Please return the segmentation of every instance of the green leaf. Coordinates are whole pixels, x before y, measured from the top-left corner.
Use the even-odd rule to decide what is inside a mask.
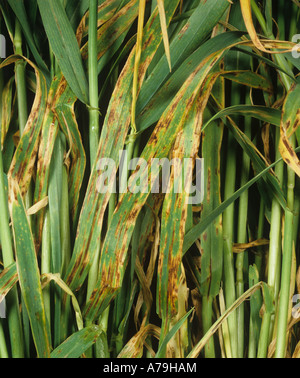
[[[102,328],[95,325],[91,325],[79,331],[74,333],[55,349],[52,351],[50,357],[53,358],[78,358],[88,349],[94,344],[102,332]]]
[[[263,295],[265,307],[265,311],[270,314],[274,314],[275,310],[273,298],[274,298],[273,289],[268,285],[264,282],[262,288]]]
[[[223,127],[220,123],[214,122],[204,133],[202,127],[202,157],[204,160],[204,189],[203,208],[201,212],[201,218],[204,219],[221,203],[221,195],[220,191],[221,185],[221,179],[220,175],[221,167],[221,156],[220,152],[223,136]],[[222,274],[223,262],[223,242],[222,219],[220,216],[212,222],[201,236],[201,247],[202,251],[201,264],[201,274],[200,291],[202,295],[215,297],[219,293]]]
[[[262,303],[262,296],[260,291],[257,291],[251,296],[250,301],[250,313],[254,335],[256,342],[258,342],[259,337],[259,333],[261,325],[261,318],[259,313],[261,309]],[[253,286],[259,282],[259,273],[255,264],[249,266],[249,287]],[[263,291],[264,289],[264,283],[263,285]]]
[[[46,1],[38,0],[39,9],[42,17],[44,27],[52,49],[55,56],[61,69],[63,74],[75,95],[83,102],[87,104],[88,102],[88,85],[77,40],[75,34],[66,14],[65,10],[60,0]]]
[[[194,308],[192,308],[174,325],[165,337],[160,346],[155,356],[155,358],[162,358],[164,353],[164,351],[168,343],[174,336],[178,331],[184,323],[186,320],[194,310]]]
[[[225,209],[238,198],[239,198],[242,193],[249,188],[266,174],[278,163],[282,161],[282,159],[280,159],[275,162],[266,168],[249,181],[243,186],[236,191],[232,196],[222,203],[216,208],[204,219],[203,219],[190,230],[185,236],[183,248],[183,253],[186,253],[192,245],[206,229],[209,225],[218,215],[222,214]]]
[[[183,62],[186,59],[202,44],[229,6],[229,2],[226,0],[210,0],[208,1],[201,1],[198,6],[180,32],[176,34],[170,46],[172,65],[172,69],[176,70]],[[169,66],[165,54],[160,60],[147,79],[143,90],[141,90],[139,101],[143,104],[140,109],[147,105],[153,96],[164,82],[169,79],[170,75]]]
[[[19,188],[16,182],[12,181],[10,194],[12,198],[12,210],[11,210],[16,257],[17,268],[22,295],[28,314],[31,326],[32,334],[38,357],[43,358],[50,356],[50,346],[49,331],[45,313],[39,270],[33,238],[31,232],[30,227]]]
[[[65,8],[66,10],[67,15],[71,25],[72,25],[74,31],[76,32],[76,30],[78,26],[86,11],[88,10],[89,6],[89,0],[83,0],[79,1],[75,0],[67,0],[67,3]]]
[[[203,132],[209,124],[215,120],[228,116],[236,115],[247,116],[255,118],[267,123],[270,123],[277,126],[280,126],[282,112],[278,109],[263,106],[247,105],[235,105],[223,109],[210,118],[210,120],[205,123],[202,130]]]
[[[139,96],[137,104],[137,112],[139,116],[137,119],[137,126],[139,131],[143,131],[154,123],[159,119],[163,112],[170,103],[184,82],[188,77],[196,68],[199,64],[199,62],[210,56],[210,55],[219,51],[228,49],[233,45],[239,41],[243,33],[239,32],[229,32],[224,35],[220,35],[213,38],[204,43],[191,54],[187,56],[180,66],[173,70],[173,72],[165,83],[159,81],[161,76],[155,76],[155,80],[149,81],[149,79],[144,83]],[[152,87],[153,83],[164,84],[157,92],[152,93]],[[145,98],[151,96],[151,98]]]

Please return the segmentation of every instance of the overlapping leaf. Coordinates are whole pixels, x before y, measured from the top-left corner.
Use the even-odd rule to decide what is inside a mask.
[[[185,226],[187,217],[188,193],[192,183],[193,166],[191,165],[182,172],[183,159],[189,159],[194,162],[196,158],[200,142],[201,128],[203,120],[203,113],[216,77],[214,75],[206,80],[200,90],[193,107],[176,138],[172,152],[172,159],[175,159],[175,164],[171,172],[169,188],[170,192],[166,194],[162,211],[162,224],[160,248],[160,255],[158,269],[158,283],[157,296],[158,312],[163,319],[163,325],[165,332],[168,328],[168,323],[172,317],[176,316],[178,309],[178,290],[180,274],[180,267],[182,259],[182,248],[185,232]]]
[[[35,65],[30,61],[28,59],[17,56],[11,56],[4,61],[0,66],[2,68],[10,64],[14,63],[20,59],[25,59],[28,64],[34,68],[36,77],[36,93],[34,102],[26,125],[20,141],[18,145],[8,173],[8,180],[12,179],[17,181],[21,191],[22,197],[27,191],[33,174],[33,170],[39,146],[39,139],[44,117],[44,113],[46,108],[47,90],[46,82],[44,77]]]
[[[131,177],[127,185],[132,188],[131,193],[125,193],[121,198],[113,217],[104,242],[100,263],[100,278],[97,283],[96,287],[86,307],[85,314],[87,317],[93,319],[102,312],[120,287],[124,273],[125,266],[128,247],[137,217],[148,196],[149,192],[134,194],[138,169]],[[151,189],[151,180],[155,180],[159,173],[159,166],[151,169],[151,177],[148,176],[147,167],[151,165],[152,158],[161,159],[167,157],[170,150],[174,142],[176,134],[180,131],[183,126],[184,120],[181,114],[187,114],[191,108],[200,88],[205,80],[207,75],[218,60],[223,52],[213,54],[203,61],[195,71],[191,74],[164,113],[157,125],[140,158],[148,163],[144,166],[139,174],[144,185]]]
[[[66,281],[72,289],[77,288],[82,285],[87,273],[94,254],[100,241],[99,238],[103,220],[104,212],[110,196],[109,192],[103,193],[99,193],[98,180],[99,175],[97,163],[96,163],[91,174],[78,227],[78,233],[71,262],[66,274]],[[119,151],[123,148],[127,134],[130,122],[130,114],[129,110],[131,106],[132,75],[134,62],[134,50],[133,50],[120,76],[111,99],[101,134],[96,162],[103,158],[111,158],[116,164],[119,160]],[[140,63],[140,80],[145,74],[148,66],[161,41],[161,36],[156,31],[160,28],[158,12],[156,11],[152,15],[145,28],[143,40],[144,49]],[[168,6],[166,13],[169,21],[177,6],[177,1]]]

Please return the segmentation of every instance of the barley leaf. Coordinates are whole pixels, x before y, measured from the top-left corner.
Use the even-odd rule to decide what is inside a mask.
[[[53,51],[60,67],[65,77],[71,88],[78,98],[84,103],[88,103],[88,85],[86,75],[83,66],[79,47],[73,30],[62,4],[60,0],[55,0],[48,2],[38,0],[38,5],[43,21],[44,26]]]
[[[38,263],[32,235],[20,191],[19,187],[15,181],[11,181],[11,188],[10,192],[12,200],[12,206],[11,213],[16,253],[16,257],[17,269],[20,285],[30,322],[34,341],[38,357],[50,357],[50,346],[49,331],[46,319]]]
[[[15,262],[11,263],[8,267],[1,271],[0,278],[0,297],[6,295],[14,285],[18,282],[18,278],[17,267]]]
[[[130,55],[117,83],[112,96],[102,130],[96,162],[92,170],[81,215],[79,220],[78,231],[79,236],[76,241],[72,258],[66,274],[67,276],[65,280],[72,290],[81,286],[88,272],[93,255],[99,246],[99,237],[105,210],[110,196],[109,192],[103,193],[99,193],[98,177],[98,163],[100,159],[110,157],[118,166],[119,156],[119,151],[123,148],[129,127],[131,117],[130,114],[132,94],[132,85],[134,61],[134,50]],[[146,44],[140,62],[140,75],[141,81],[145,74],[148,66],[160,43],[161,37],[157,38],[157,34],[160,27],[158,11],[151,16],[151,17],[144,29],[143,44]],[[169,21],[177,7],[177,1],[169,5],[166,13]]]
[[[101,327],[95,325],[91,325],[79,331],[74,333],[68,338],[60,345],[56,349],[52,351],[50,357],[53,358],[78,358],[83,355],[85,351],[93,345],[101,334],[102,332]]]
[[[140,193],[137,191],[134,195],[136,182],[136,172],[131,177],[127,185],[131,188],[130,192],[124,194],[121,199],[113,216],[103,247],[100,265],[100,278],[97,283],[97,287],[94,291],[85,310],[85,316],[93,318],[103,311],[120,287],[123,277],[128,247],[137,217],[148,196],[148,191]],[[151,169],[151,178],[147,177],[147,167],[151,165],[151,160],[154,158],[161,159],[167,157],[172,146],[176,135],[183,128],[184,119],[181,114],[187,114],[190,110],[194,100],[203,83],[207,75],[219,59],[222,53],[214,54],[202,62],[199,66],[190,76],[164,113],[157,125],[140,158],[147,162],[140,173],[142,185],[146,184],[151,188],[150,179],[155,179],[159,173],[158,168]]]

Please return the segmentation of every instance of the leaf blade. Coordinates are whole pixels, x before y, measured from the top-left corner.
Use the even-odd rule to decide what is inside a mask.
[[[88,104],[88,84],[81,57],[80,51],[75,34],[60,0],[54,0],[50,2],[46,2],[42,0],[38,0],[38,4],[45,29],[53,51],[60,67],[70,86],[78,98],[84,103]]]
[[[11,212],[16,253],[16,260],[18,275],[22,293],[30,321],[33,337],[38,357],[50,357],[50,344],[49,333],[44,306],[39,270],[36,255],[33,238],[31,232],[28,220],[19,188],[16,182],[12,181],[10,184],[11,188],[12,204],[12,208]]]

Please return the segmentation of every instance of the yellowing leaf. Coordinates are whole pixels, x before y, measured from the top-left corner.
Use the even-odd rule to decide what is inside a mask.
[[[283,111],[280,128],[280,133],[279,150],[283,159],[290,168],[300,177],[300,161],[297,155],[294,150],[290,139],[299,127],[300,123],[300,85],[293,85],[287,95],[285,102],[283,106]]]
[[[135,54],[134,68],[133,79],[132,100],[131,119],[131,124],[133,133],[136,133],[136,123],[135,119],[136,107],[138,87],[139,68],[141,57],[142,49],[143,31],[145,11],[146,4],[146,0],[140,0],[139,5],[138,27],[137,36],[137,40]]]
[[[157,0],[157,3],[159,11],[161,26],[162,31],[163,39],[166,55],[168,62],[170,70],[170,72],[172,71],[171,60],[170,49],[168,33],[167,28],[165,11],[164,4],[164,0]]]
[[[268,42],[273,42],[271,41],[267,41],[266,43],[265,39],[263,44],[261,39],[259,39],[253,22],[251,7],[251,0],[240,0],[241,9],[244,21],[246,27],[250,37],[255,47],[261,51],[266,53],[270,53],[273,54],[287,52],[291,51],[292,50],[281,51],[281,52],[269,50],[266,49],[265,46],[269,47]],[[281,42],[283,41],[279,41],[277,42]],[[272,48],[272,44],[270,47]]]

